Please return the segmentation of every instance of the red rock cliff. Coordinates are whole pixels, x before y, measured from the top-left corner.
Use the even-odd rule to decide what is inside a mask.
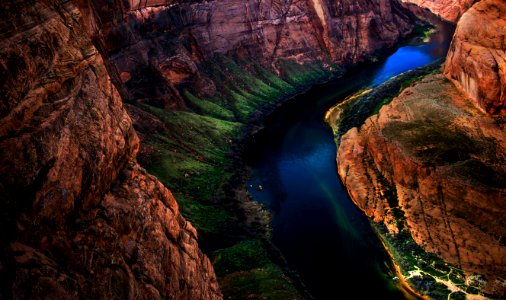
[[[217,299],[221,297],[211,264],[198,248],[196,230],[179,214],[177,204],[169,191],[134,162],[139,142],[116,89],[111,82],[101,57],[86,34],[81,15],[72,2],[48,1],[3,1],[0,22],[0,98],[0,205],[2,228],[0,273],[2,277],[1,298],[116,299],[160,298],[191,299]]]
[[[445,73],[455,84],[449,83],[442,74],[428,76],[404,91],[388,105],[384,106],[377,115],[370,117],[360,129],[354,128],[343,135],[338,153],[338,164],[339,174],[346,186],[354,202],[369,216],[384,223],[394,234],[398,229],[397,222],[402,221],[414,240],[427,251],[434,253],[446,261],[464,270],[468,276],[479,273],[484,279],[478,284],[482,291],[500,296],[504,295],[506,288],[506,248],[504,238],[506,231],[504,224],[506,193],[506,136],[503,118],[485,114],[472,105],[470,99],[479,107],[491,113],[504,113],[504,69],[506,65],[504,58],[504,33],[503,29],[506,16],[504,2],[493,0],[483,0],[466,13],[460,21],[446,64]],[[397,219],[395,209],[400,209],[405,217],[405,221]]]
[[[506,137],[503,126],[493,118],[480,113],[441,75],[431,75],[405,91],[390,104],[382,108],[378,115],[369,118],[359,131],[355,127],[342,136],[337,158],[339,174],[356,205],[377,222],[384,222],[393,233],[398,231],[395,208],[400,209],[404,212],[406,226],[414,240],[426,250],[435,254],[465,271],[469,275],[475,273],[485,275],[484,291],[500,295],[505,292],[506,264],[506,249],[503,237],[506,233],[503,220],[506,213],[504,202],[506,198],[506,169],[504,162],[506,155]]]
[[[493,1],[489,0],[477,3],[463,16],[458,25],[445,65],[445,74],[461,92],[471,99],[477,107],[490,114],[506,115],[506,2],[499,0]]]
[[[414,17],[396,1],[376,0],[372,1],[324,0],[303,0],[245,1],[239,0],[174,3],[165,5],[144,4],[140,7],[131,3],[103,1],[80,1],[81,10],[89,15],[87,27],[92,34],[99,49],[108,59],[111,73],[125,99],[133,99],[172,109],[185,107],[177,88],[181,85],[190,85],[206,96],[213,96],[213,82],[200,71],[201,62],[212,59],[218,53],[239,59],[259,62],[275,72],[282,73],[284,64],[289,60],[300,64],[316,62],[346,65],[356,63],[377,50],[394,45],[400,38],[410,33],[413,27]]]
[[[477,0],[402,0],[403,2],[412,3],[422,7],[427,8],[444,19],[451,22],[457,22],[458,20]]]

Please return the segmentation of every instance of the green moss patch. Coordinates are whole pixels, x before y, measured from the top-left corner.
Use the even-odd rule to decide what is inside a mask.
[[[285,280],[285,276],[280,268],[274,265],[270,265],[265,267],[230,274],[223,278],[220,283],[220,286],[224,295],[230,299],[270,299],[274,300],[299,299],[303,299],[294,287]]]
[[[215,271],[219,276],[221,276],[243,270],[248,270],[262,267],[271,264],[268,254],[259,240],[245,240],[231,247],[218,250],[212,254]]]
[[[233,168],[237,139],[243,136],[252,120],[278,104],[283,98],[287,98],[309,85],[329,78],[333,75],[320,64],[300,65],[290,61],[283,65],[281,78],[255,62],[247,61],[237,62],[230,58],[219,55],[199,66],[202,75],[213,79],[217,92],[211,97],[204,98],[189,84],[181,93],[188,109],[184,111],[169,111],[146,104],[136,103],[135,105],[159,119],[165,127],[154,132],[141,133],[145,150],[142,163],[150,173],[158,177],[175,195],[182,213],[199,230],[200,244],[214,261],[216,273],[220,279],[225,297],[240,298],[250,295],[255,298],[284,299],[296,299],[302,297],[282,269],[270,260],[268,247],[261,240],[270,238],[267,227],[256,224],[246,225],[239,202],[235,197],[231,183],[238,181],[238,170]]]

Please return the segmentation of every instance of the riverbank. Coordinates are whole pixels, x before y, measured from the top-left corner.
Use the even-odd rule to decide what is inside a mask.
[[[441,66],[442,59],[426,66],[403,73],[390,79],[379,86],[363,89],[349,96],[339,103],[328,110],[324,118],[325,122],[332,130],[336,147],[339,148],[340,140],[343,134],[353,127],[359,127],[364,123],[367,118],[378,113],[382,106],[389,103],[406,88],[414,82],[427,75],[438,71]],[[371,225],[391,259],[392,266],[403,290],[406,294],[406,298],[421,299],[429,299],[428,296],[424,295],[409,284],[406,277],[403,273],[403,269],[398,265],[398,250],[392,247],[385,234],[381,233],[379,225],[371,220]]]
[[[242,164],[241,154],[245,139],[260,126],[263,117],[296,94],[301,93],[310,86],[333,78],[342,74],[337,67],[318,64],[300,66],[295,64],[285,67],[285,78],[281,79],[254,62],[243,62],[239,64],[228,58],[217,58],[206,70],[220,84],[216,87],[223,99],[212,102],[198,97],[189,89],[183,93],[191,107],[191,111],[171,112],[146,106],[142,108],[162,120],[160,133],[148,135],[143,142],[145,152],[140,155],[141,163],[173,191],[183,214],[197,227],[199,234],[199,244],[212,260],[221,284],[222,290],[226,296],[254,295],[276,299],[297,299],[307,297],[303,286],[287,270],[283,258],[270,242],[270,213],[250,198],[244,187],[247,170]]]
[[[263,128],[263,118],[294,96],[305,92],[308,88],[336,78],[345,74],[341,67],[324,64],[286,64],[281,78],[254,62],[248,61],[239,62],[225,57],[216,57],[205,69],[209,78],[215,78],[217,94],[212,100],[197,96],[197,92],[187,89],[182,92],[190,110],[171,112],[146,105],[138,106],[161,120],[161,124],[143,126],[157,131],[145,134],[138,129],[143,143],[139,157],[141,164],[171,189],[178,200],[182,213],[198,228],[200,245],[213,261],[222,281],[222,289],[226,295],[252,294],[276,298],[309,296],[296,274],[289,271],[282,256],[271,243],[270,213],[250,197],[245,186],[249,171],[241,158],[247,139]],[[370,56],[366,61],[377,61],[391,53],[394,49],[385,49]],[[258,260],[250,253],[258,253],[269,257],[268,261]],[[139,123],[150,121],[143,113],[138,113]],[[134,116],[137,107],[130,106],[130,111]],[[281,296],[275,296],[279,290],[287,291]],[[298,287],[295,289],[287,289],[286,284]]]
[[[446,189],[469,190],[474,187],[480,191],[474,197],[487,197],[486,188],[494,190],[498,187],[495,178],[502,178],[500,167],[484,181],[478,169],[484,168],[478,163],[481,153],[494,152],[501,153],[499,143],[488,140],[487,144],[482,143],[483,137],[474,135],[468,128],[472,124],[488,127],[482,132],[495,131],[494,137],[500,137],[498,125],[484,125],[493,121],[476,111],[436,72],[427,72],[426,79],[416,71],[393,78],[373,91],[353,97],[348,101],[331,109],[327,115],[327,121],[331,122],[339,150],[338,159],[339,171],[356,205],[374,220],[371,224],[389,252],[400,271],[405,283],[416,292],[434,299],[499,299],[486,291],[494,281],[470,272],[464,273],[461,259],[465,252],[459,249],[452,257],[458,257],[458,263],[450,263],[443,261],[432,243],[442,231],[447,230],[447,224],[459,222],[465,215],[467,220],[472,217],[472,210],[455,206],[454,201],[461,203],[466,196],[455,198],[445,197],[444,204],[427,200],[422,205],[420,185],[436,186],[420,179],[421,183],[410,183],[407,178],[402,184],[392,183],[392,169],[403,170],[415,178],[412,170],[425,175],[422,169],[427,163],[434,164],[430,178],[439,177],[437,167],[445,170],[442,178],[447,179],[451,175],[452,184],[438,183]],[[403,93],[405,99],[383,109],[378,117],[368,118],[369,114],[360,109],[363,105],[367,106],[391,102],[384,99],[385,93],[396,91],[399,95],[405,86],[410,86],[410,90]],[[461,222],[458,226],[452,226],[450,230],[455,239],[478,236],[468,232],[483,232]],[[436,217],[443,208],[445,220],[432,222],[446,227],[435,230],[428,229],[428,238],[421,238],[429,218],[436,218],[429,211],[436,211]],[[401,145],[380,150],[383,170],[379,170],[374,161],[378,154],[369,149],[384,144]],[[357,155],[350,147],[350,141],[361,140],[353,135],[365,135],[363,143],[355,144],[364,154]],[[379,130],[384,127],[382,134],[387,139],[395,139],[396,143],[375,140]],[[396,153],[392,163],[384,161],[391,151]],[[353,127],[345,122],[347,116],[353,117]],[[413,163],[405,162],[408,154],[417,160]],[[471,145],[484,145],[482,150],[475,150]],[[468,157],[478,160],[472,168]],[[469,168],[463,169],[459,160],[465,161]],[[474,252],[472,260],[484,253]],[[371,109],[372,115],[376,114],[379,109]],[[411,122],[413,126],[403,125],[403,122]],[[461,184],[467,188],[452,188]],[[464,129],[459,128],[460,124],[466,124]],[[474,122],[470,116],[480,120]],[[449,213],[446,207],[453,207]],[[500,153],[491,156],[500,157]],[[472,243],[477,244],[472,240],[466,240]],[[369,143],[377,146],[367,146]]]
[[[426,66],[411,70],[396,76],[376,87],[368,87],[357,92],[347,97],[328,110],[325,115],[324,120],[331,128],[334,134],[336,144],[338,147],[341,136],[353,127],[359,127],[364,123],[367,118],[378,113],[382,106],[388,104],[407,87],[421,78],[427,75],[438,71],[443,60],[441,59]]]

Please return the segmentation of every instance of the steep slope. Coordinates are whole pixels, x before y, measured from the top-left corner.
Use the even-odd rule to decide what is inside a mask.
[[[476,0],[402,0],[403,2],[412,3],[417,5],[421,7],[427,8],[444,19],[451,22],[457,22],[462,15],[475,3],[479,1]]]
[[[218,246],[228,248],[214,255],[218,263],[235,265],[235,245],[263,245],[257,241],[234,244],[237,240],[219,236],[224,222],[232,232],[245,215],[237,216],[216,206],[234,206],[227,202],[215,205],[222,195],[240,197],[222,186],[230,174],[224,172],[233,138],[239,136],[258,107],[267,106],[306,85],[326,78],[341,67],[361,61],[383,48],[392,46],[413,30],[414,17],[395,1],[307,1],[103,1],[99,0],[53,1],[11,1],[2,2],[0,26],[4,42],[0,48],[2,101],[0,127],[2,220],[7,236],[2,239],[2,294],[15,297],[108,298],[165,298],[212,299],[221,297],[214,273],[208,259],[198,249],[196,231],[180,214],[178,206],[169,191],[134,162],[139,143],[134,127],[145,142],[141,146],[142,160],[160,175],[164,184],[187,188],[179,190],[185,209],[201,226],[225,240]],[[294,295],[283,271],[269,261],[266,268],[254,260],[252,280],[262,277],[262,286],[275,282],[265,272],[273,272],[280,283],[272,289],[279,295],[287,290]],[[243,280],[245,272],[238,266],[236,275],[223,272],[224,282]],[[135,122],[133,126],[121,104],[121,100],[132,103],[127,108]],[[254,216],[251,223],[258,228],[259,220]],[[247,209],[257,212],[260,208],[250,205]],[[239,238],[251,237],[240,231]],[[253,253],[266,253],[255,248]]]
[[[143,101],[159,107],[180,109],[185,106],[179,88],[190,86],[194,93],[209,99],[216,94],[216,78],[210,78],[201,63],[212,60],[216,55],[224,55],[246,62],[257,62],[280,75],[285,75],[290,64],[320,63],[326,65],[333,63],[344,65],[356,63],[377,50],[391,46],[412,31],[414,18],[395,1],[300,0],[248,1],[231,0],[227,1],[180,1],[175,4],[161,5],[156,1],[140,6],[121,2],[98,1],[81,1],[81,10],[89,14],[87,26],[94,37],[99,50],[108,57],[110,66],[109,70],[124,99]]]
[[[489,114],[500,115],[506,115],[506,48],[505,44],[506,38],[506,2],[499,0],[476,3],[460,21],[448,55],[444,73],[456,86],[459,90],[473,101],[475,105]]]
[[[2,2],[0,28],[2,43],[0,47],[1,89],[0,132],[0,192],[2,236],[0,272],[2,277],[1,298],[128,299],[140,298],[219,299],[221,295],[211,264],[198,248],[196,231],[179,213],[177,204],[169,191],[155,178],[147,174],[135,162],[139,141],[117,91],[111,81],[101,58],[86,34],[80,13],[71,2],[51,1],[13,1]]]
[[[475,273],[484,275],[483,291],[503,295],[506,275],[506,248],[502,237],[506,234],[502,220],[505,213],[506,171],[504,160],[506,156],[504,125],[498,120],[480,113],[441,75],[431,75],[407,89],[376,115],[368,119],[359,131],[356,127],[343,135],[338,153],[338,164],[339,174],[348,189],[353,200],[366,214],[377,222],[384,222],[391,233],[397,234],[404,229],[408,231],[416,243],[426,251],[434,253],[441,258],[463,270],[469,275]],[[409,270],[416,270],[416,263],[403,266]]]
[[[337,158],[339,174],[346,186],[354,202],[370,217],[386,226],[384,235],[399,264],[412,285],[432,295],[446,296],[450,291],[439,284],[444,282],[450,290],[472,293],[484,293],[498,297],[504,296],[506,289],[506,253],[504,216],[506,212],[506,136],[503,117],[490,114],[503,114],[503,95],[504,43],[496,43],[504,38],[503,32],[496,32],[505,22],[504,1],[484,0],[477,4],[464,15],[458,25],[454,40],[446,62],[445,73],[454,84],[448,81],[442,74],[430,75],[405,90],[388,105],[384,106],[377,115],[370,117],[360,129],[354,128],[341,137]],[[478,20],[488,20],[483,27],[474,26]],[[465,271],[466,281],[459,277],[460,270]],[[435,253],[432,257],[424,252]]]
[[[242,148],[235,142],[249,130],[252,119],[258,119],[282,100],[313,83],[323,81],[339,73],[344,67],[369,58],[377,51],[392,46],[401,38],[410,34],[417,19],[396,1],[301,0],[247,1],[167,1],[163,3],[142,2],[140,7],[127,1],[79,1],[80,10],[85,14],[86,27],[100,53],[104,55],[109,72],[123,99],[131,104],[127,106],[142,141],[139,162],[175,192],[184,214],[199,228],[202,243],[218,265],[224,262],[220,249],[231,247],[231,251],[242,244],[258,246],[258,238],[268,236],[268,219],[258,205],[248,199],[246,192],[240,188],[242,166],[230,165]],[[237,268],[222,268],[231,273],[245,271]],[[221,272],[222,283],[231,281],[224,278],[232,274]],[[280,281],[269,279],[263,281],[268,285]],[[252,249],[251,253],[263,253],[264,249]],[[246,261],[241,258],[232,261]]]

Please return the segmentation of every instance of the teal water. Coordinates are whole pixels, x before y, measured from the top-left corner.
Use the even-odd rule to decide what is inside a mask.
[[[371,228],[368,220],[351,201],[337,174],[335,158],[336,150],[331,130],[323,123],[325,112],[345,97],[361,89],[376,86],[396,75],[427,64],[445,56],[453,33],[453,26],[440,22],[439,31],[431,36],[431,41],[421,46],[402,46],[381,62],[361,66],[351,71],[342,78],[317,86],[287,102],[268,117],[262,130],[252,137],[246,148],[246,162],[253,168],[248,184],[250,193],[273,212],[273,242],[283,253],[290,268],[297,272],[311,294],[318,299],[406,299],[405,295],[392,278],[389,257]],[[255,189],[262,184],[262,192]]]

